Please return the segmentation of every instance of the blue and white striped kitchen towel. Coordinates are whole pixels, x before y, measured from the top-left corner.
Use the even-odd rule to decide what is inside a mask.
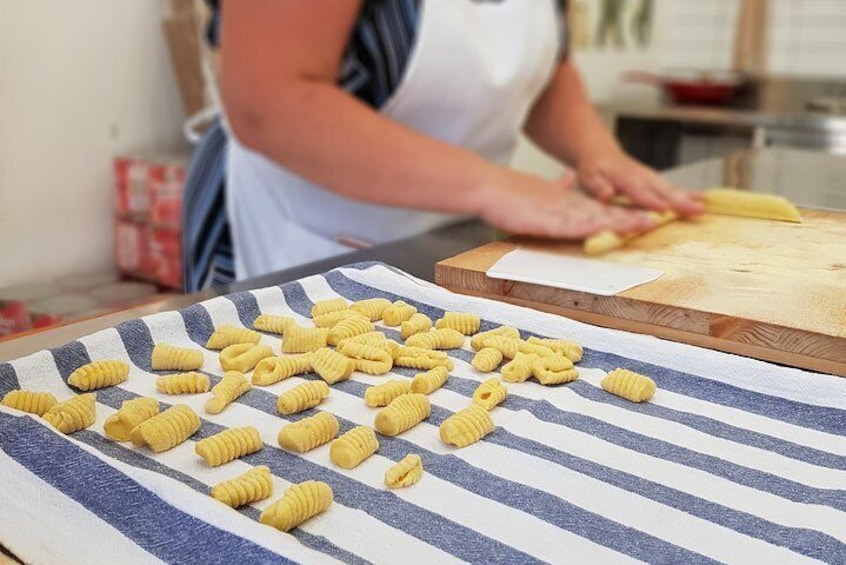
[[[96,425],[66,438],[36,419],[4,408],[0,413],[0,542],[29,562],[127,563],[160,561],[188,563],[342,562],[357,563],[624,563],[629,562],[846,563],[846,380],[584,324],[515,306],[456,295],[377,263],[349,266],[285,285],[213,299],[180,312],[168,312],[125,323],[58,348],[0,365],[0,395],[19,387],[52,392],[62,400],[73,394],[64,382],[75,368],[93,359],[118,358],[131,364],[130,378],[122,386],[99,390]],[[158,455],[104,439],[102,423],[127,399],[142,395],[174,403],[156,392],[149,356],[155,341],[197,347],[221,324],[250,324],[261,313],[293,315],[305,324],[312,302],[340,295],[352,300],[378,296],[407,301],[435,319],[446,309],[478,312],[487,327],[510,323],[527,334],[575,338],[586,347],[578,382],[550,389],[531,382],[509,385],[510,396],[491,413],[498,429],[482,442],[460,451],[439,442],[437,424],[466,405],[477,384],[488,377],[470,368],[471,350],[455,351],[456,367],[445,387],[432,395],[433,411],[429,420],[397,438],[381,438],[380,452],[352,471],[331,466],[326,445],[302,456],[282,452],[275,436],[286,420],[276,413],[275,397],[313,374],[252,390],[218,416],[209,416],[201,409],[207,395],[179,396],[205,418],[200,432],[182,446]],[[258,514],[291,483],[319,479],[332,486],[336,502],[328,512],[285,534],[257,522]],[[194,442],[236,424],[257,426],[266,444],[262,451],[218,468],[209,468],[194,453]],[[235,512],[208,497],[209,486],[261,463],[272,468],[276,492],[271,499]],[[361,401],[365,388],[386,378],[358,375],[336,386],[321,408],[337,415],[344,431],[358,424],[372,424],[374,412]],[[660,388],[652,402],[637,406],[603,392],[597,385],[604,373],[619,366],[650,374]],[[422,455],[426,474],[419,484],[392,492],[381,484],[386,468],[412,451]],[[214,383],[221,374],[215,352],[206,352],[206,367]],[[278,352],[279,338],[268,335],[262,338]],[[393,378],[410,378],[413,371],[397,369]]]

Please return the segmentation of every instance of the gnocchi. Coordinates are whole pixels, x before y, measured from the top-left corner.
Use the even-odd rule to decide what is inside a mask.
[[[478,351],[472,360],[471,365],[477,370],[484,373],[494,372],[503,360],[503,353],[498,349],[490,347],[484,347]]]
[[[154,346],[151,357],[152,370],[171,370],[190,371],[199,369],[203,366],[204,360],[202,352],[196,349],[175,347],[164,343],[159,343]]]
[[[59,431],[65,434],[73,433],[91,426],[96,418],[96,393],[88,393],[75,396],[67,401],[56,403],[43,414],[43,419]]]
[[[259,386],[268,386],[297,375],[303,374],[311,371],[311,353],[289,355],[277,357],[268,357],[259,362],[252,374],[252,384]]]
[[[650,378],[644,375],[631,371],[620,368],[618,368],[606,375],[599,384],[606,391],[630,401],[638,403],[650,400],[655,394],[657,387],[656,383]]]
[[[307,481],[291,487],[284,493],[283,497],[266,508],[260,515],[260,522],[286,532],[298,526],[309,519],[327,510],[333,502],[333,493],[328,484],[318,481]]]
[[[309,381],[298,385],[280,395],[277,399],[277,410],[284,415],[291,415],[301,412],[318,405],[329,396],[330,391],[329,386],[326,382],[320,381]]]
[[[227,371],[222,378],[211,390],[213,397],[206,402],[205,407],[205,411],[210,414],[217,414],[221,412],[229,405],[251,389],[251,385],[242,373],[235,371]]]
[[[360,313],[367,317],[373,322],[377,321],[382,318],[384,311],[391,306],[391,302],[389,300],[382,298],[373,298],[355,302],[350,308],[352,310]]]
[[[574,368],[573,364],[566,356],[554,354],[546,357],[542,357],[536,361],[533,366],[533,374],[540,384],[547,385],[555,385],[568,383],[578,379],[579,375],[578,371]]]
[[[325,328],[306,328],[294,325],[288,328],[282,342],[282,353],[308,353],[326,347],[329,330]]]
[[[454,369],[454,363],[445,352],[413,347],[403,346],[394,361],[394,366],[407,367],[422,370],[428,370],[443,366],[450,371]]]
[[[583,349],[581,345],[574,341],[562,339],[548,339],[532,336],[527,339],[527,343],[541,345],[549,348],[556,353],[567,357],[574,363],[581,361],[583,356]]]
[[[534,363],[540,359],[536,354],[527,354],[518,352],[514,359],[505,364],[502,368],[500,372],[503,379],[508,382],[524,382],[530,378],[533,374]]]
[[[343,320],[352,317],[360,316],[360,313],[347,309],[327,313],[314,318],[313,319],[314,325],[319,328],[331,328]]]
[[[0,403],[4,406],[25,412],[41,416],[57,403],[57,400],[53,394],[45,392],[38,392],[26,390],[12,390],[5,395]]]
[[[347,310],[349,307],[348,301],[341,297],[315,302],[311,309],[312,318],[316,318],[333,312]]]
[[[330,345],[337,345],[341,340],[370,332],[374,329],[373,323],[367,318],[361,315],[347,318],[339,322],[330,329],[327,334],[327,343]]]
[[[448,379],[449,373],[447,368],[443,366],[439,366],[422,373],[416,374],[412,380],[411,385],[411,391],[415,393],[430,394],[444,385]]]
[[[104,424],[104,431],[106,436],[114,441],[125,442],[130,440],[130,435],[132,430],[141,423],[159,414],[159,404],[156,399],[147,397],[140,397],[123,402],[119,410],[107,418]]]
[[[384,484],[390,488],[401,488],[410,486],[416,483],[422,478],[423,471],[422,458],[417,454],[409,454],[386,471],[384,477]]]
[[[237,371],[243,373],[251,371],[262,360],[274,355],[273,351],[268,345],[262,344],[256,344],[245,343],[241,344],[236,344],[226,347],[220,352],[219,361],[222,368],[226,371]]]
[[[481,321],[478,315],[470,313],[446,312],[443,317],[436,321],[435,328],[450,328],[458,331],[465,335],[472,335],[478,333],[481,325]]]
[[[483,347],[484,340],[491,336],[499,336],[519,340],[520,338],[520,332],[516,328],[508,326],[502,326],[483,332],[478,333],[472,336],[470,342],[472,349],[477,351]]]
[[[171,375],[161,376],[156,379],[156,388],[160,393],[172,395],[205,393],[209,391],[210,387],[210,381],[208,376],[202,373],[194,372],[190,372]]]
[[[229,325],[222,325],[213,332],[206,344],[206,349],[221,350],[231,345],[246,343],[258,344],[261,338],[261,334],[247,328],[241,328]]]
[[[502,335],[490,335],[483,339],[482,343],[482,347],[479,351],[486,348],[492,348],[497,350],[502,354],[504,358],[513,359],[520,350],[521,340]]]
[[[255,319],[253,323],[253,327],[258,330],[283,336],[288,328],[296,324],[294,319],[290,317],[266,314],[262,314]]]
[[[392,402],[395,398],[411,392],[411,383],[405,380],[393,379],[387,382],[367,388],[364,395],[365,404],[369,407],[381,407],[386,406]]]
[[[354,369],[354,364],[352,360],[337,352],[326,347],[315,352],[312,357],[311,362],[313,370],[325,381],[329,384],[333,384],[348,379],[351,375]]]
[[[401,300],[398,300],[385,309],[382,315],[382,319],[385,325],[393,327],[399,326],[410,319],[417,312],[417,308]]]
[[[378,412],[375,419],[374,427],[380,434],[388,436],[395,436],[410,429],[429,417],[431,410],[431,403],[426,395],[417,393],[411,393],[400,396],[392,401],[389,405]]]
[[[491,410],[505,400],[508,392],[506,387],[500,382],[498,378],[494,377],[485,381],[477,387],[473,394],[473,403],[482,407],[487,410]]]
[[[203,458],[209,466],[216,467],[258,451],[262,448],[263,443],[257,428],[250,426],[227,429],[197,442],[195,449],[196,454]]]
[[[463,346],[465,338],[464,334],[452,328],[442,328],[412,335],[406,341],[406,346],[430,349],[457,349]]]
[[[278,435],[278,443],[282,448],[299,453],[303,453],[334,440],[339,430],[339,422],[333,414],[326,412],[321,412],[313,416],[288,424],[281,429]]]
[[[429,331],[433,326],[432,320],[427,316],[421,313],[415,313],[406,321],[402,322],[401,327],[401,336],[403,340],[407,340],[410,336],[415,334]]]
[[[338,349],[345,356],[352,359],[356,370],[367,374],[376,375],[381,375],[389,372],[393,366],[393,358],[388,349],[370,342],[365,342],[361,343],[345,340]]]
[[[330,460],[336,465],[345,469],[354,469],[379,449],[379,442],[373,430],[366,426],[357,426],[334,440],[330,446]]]
[[[113,360],[106,360],[102,361],[95,361],[82,366],[73,371],[67,381],[69,385],[83,391],[89,391],[116,385],[126,381],[130,370],[129,365],[121,361]]]
[[[130,433],[130,439],[135,447],[147,446],[152,450],[157,453],[169,450],[184,442],[200,429],[201,423],[199,416],[189,406],[182,404],[177,404],[137,425]]]
[[[236,508],[268,498],[272,494],[273,488],[270,469],[266,466],[258,466],[232,479],[221,482],[213,486],[211,490],[211,497],[231,507]]]
[[[488,411],[479,405],[474,404],[454,414],[442,422],[439,428],[440,440],[446,444],[462,448],[479,441],[484,437],[494,431],[495,427]]]

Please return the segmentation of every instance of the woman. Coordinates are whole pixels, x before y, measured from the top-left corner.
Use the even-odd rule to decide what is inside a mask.
[[[509,232],[560,238],[581,238],[603,229],[634,233],[652,227],[644,213],[606,205],[614,195],[625,195],[642,208],[700,213],[701,203],[626,156],[592,108],[577,72],[566,56],[562,2],[554,0],[322,0],[277,2],[241,0],[223,5],[221,43],[221,89],[230,133],[227,182],[227,207],[232,228],[237,277],[246,278],[348,251],[351,246],[375,244],[419,233],[471,214]],[[573,167],[582,192],[573,190],[574,176],[552,182],[506,168],[521,130],[553,156]]]

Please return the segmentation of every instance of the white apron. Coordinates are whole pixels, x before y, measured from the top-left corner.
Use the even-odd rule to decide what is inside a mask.
[[[414,130],[440,140],[475,152],[493,162],[507,165],[530,109],[548,82],[556,66],[559,47],[559,16],[554,0],[421,0],[416,42],[403,79],[380,113]],[[458,216],[368,204],[345,198],[296,176],[260,154],[248,149],[232,137],[228,153],[227,206],[234,242],[236,276],[241,280],[352,250],[338,241],[352,240],[374,245],[415,235],[457,220]]]

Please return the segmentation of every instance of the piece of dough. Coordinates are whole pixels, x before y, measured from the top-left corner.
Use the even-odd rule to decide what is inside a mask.
[[[329,330],[324,328],[304,328],[300,326],[292,326],[287,329],[282,341],[281,353],[307,353],[316,351],[321,348],[326,347]]]
[[[500,336],[516,340],[520,340],[520,333],[518,329],[510,326],[502,326],[483,332],[477,333],[470,338],[470,345],[473,350],[477,351],[484,347],[484,341],[491,336]]]
[[[231,507],[236,508],[268,498],[272,494],[273,488],[270,469],[266,466],[258,466],[232,479],[221,482],[213,486],[211,490],[211,497]]]
[[[403,346],[400,350],[399,354],[394,360],[394,365],[422,370],[428,370],[442,366],[450,371],[454,369],[454,363],[444,351],[440,351],[422,348]]]
[[[89,391],[116,385],[126,381],[128,377],[130,368],[128,364],[124,362],[115,360],[104,360],[102,361],[94,361],[80,367],[72,372],[67,381],[69,385],[83,391]]]
[[[108,417],[104,424],[104,431],[106,436],[114,441],[123,442],[129,441],[131,436],[131,431],[140,424],[159,414],[159,404],[156,399],[147,397],[141,397],[128,400],[123,402],[120,409],[115,413]]]
[[[352,317],[359,316],[359,313],[348,309],[342,310],[327,313],[314,318],[312,320],[315,326],[319,328],[324,328],[328,329],[331,328],[343,320]]]
[[[252,374],[252,384],[259,386],[268,386],[297,375],[303,374],[311,371],[311,353],[288,355],[276,357],[268,357],[259,362]]]
[[[449,376],[449,372],[447,368],[443,366],[439,366],[425,372],[416,374],[412,380],[411,385],[411,389],[413,393],[429,394],[442,387],[446,382]]]
[[[315,352],[312,357],[311,362],[313,370],[325,381],[329,384],[333,384],[348,379],[351,375],[355,367],[352,360],[337,352],[328,348],[324,348]]]
[[[401,300],[397,300],[382,313],[382,319],[385,325],[393,327],[401,326],[405,322],[411,319],[412,316],[417,312],[417,308]]]
[[[65,434],[69,434],[86,428],[92,425],[96,418],[96,393],[88,393],[75,396],[69,400],[55,404],[43,414],[43,419],[59,431]]]
[[[578,371],[574,368],[573,364],[566,356],[555,354],[553,355],[539,358],[533,365],[533,374],[540,384],[547,385],[555,385],[568,383],[578,379],[579,375]]]
[[[477,370],[481,372],[486,373],[495,371],[503,360],[503,355],[500,350],[492,347],[485,347],[478,351],[472,360],[471,365]]]
[[[57,403],[57,400],[53,394],[45,392],[38,392],[27,390],[12,390],[7,393],[0,402],[1,405],[25,412],[34,414],[41,416]]]
[[[548,357],[557,355],[553,349],[545,345],[534,342],[522,341],[519,344],[519,352],[524,354],[535,355],[539,357]]]
[[[777,195],[757,193],[741,190],[725,188],[715,188],[705,192],[705,205],[708,212],[714,214],[729,215],[782,221],[798,223],[802,222],[801,216],[796,206],[786,199]]]
[[[219,361],[222,368],[226,371],[237,371],[242,373],[246,373],[252,370],[263,359],[274,356],[273,350],[268,345],[244,343],[232,345],[225,348],[219,353]]]
[[[431,403],[426,395],[417,393],[404,394],[392,401],[389,405],[378,412],[375,419],[374,427],[380,433],[387,436],[395,436],[417,425],[429,416],[431,412]]]
[[[210,387],[210,381],[208,376],[202,373],[194,372],[190,372],[171,375],[159,376],[156,381],[156,388],[160,393],[172,395],[205,393],[209,391]]]
[[[402,322],[401,327],[401,336],[404,341],[412,335],[430,330],[433,326],[432,320],[427,316],[421,313],[415,313],[406,321]]]
[[[397,379],[393,379],[384,383],[369,387],[365,391],[364,397],[365,403],[368,407],[381,407],[386,406],[391,403],[394,399],[405,394],[412,392],[410,381]]]
[[[330,460],[336,465],[345,469],[354,469],[379,449],[379,443],[374,431],[366,426],[357,426],[334,440],[330,446]]]
[[[474,404],[454,414],[442,422],[439,428],[440,439],[445,443],[461,448],[465,447],[480,440],[494,430],[495,426],[488,411],[480,406]]]
[[[384,477],[384,484],[390,488],[401,488],[410,486],[416,483],[421,479],[423,473],[422,458],[417,454],[409,454],[386,471]]]
[[[301,412],[318,405],[329,396],[330,392],[329,385],[323,381],[308,381],[294,387],[282,394],[277,399],[277,408],[280,413],[284,415],[291,415]]]
[[[262,448],[263,443],[257,428],[250,426],[228,429],[208,437],[196,443],[195,448],[195,453],[204,459],[209,466],[216,467],[258,451]]]
[[[519,339],[504,335],[490,335],[481,340],[482,347],[479,350],[487,348],[492,348],[498,350],[505,359],[513,359],[520,349],[522,343]]]
[[[415,334],[409,337],[406,341],[406,345],[410,347],[416,347],[428,349],[455,349],[460,348],[464,345],[465,335],[457,330],[450,328],[441,328]]]
[[[205,411],[210,414],[217,414],[223,411],[224,408],[239,398],[251,389],[251,385],[242,373],[235,371],[227,371],[222,378],[211,390],[213,397],[206,402],[205,407]]]
[[[130,438],[134,446],[139,447],[147,446],[152,450],[157,453],[172,449],[184,442],[200,429],[201,421],[198,415],[189,406],[182,404],[177,404],[157,415],[139,424],[131,431]]]
[[[391,353],[385,348],[375,344],[368,342],[361,343],[344,340],[337,350],[342,354],[353,360],[355,370],[373,375],[380,375],[388,373],[393,368],[393,358]]]
[[[368,333],[374,330],[373,324],[370,319],[362,315],[349,317],[339,322],[328,330],[327,341],[329,345],[336,345],[342,340],[359,335]]]
[[[450,328],[458,331],[465,335],[472,335],[478,333],[481,325],[481,321],[479,316],[473,313],[453,312],[446,312],[443,317],[436,321],[435,328]]]
[[[518,353],[514,359],[505,364],[502,368],[500,372],[503,379],[508,382],[524,382],[530,378],[533,374],[534,363],[540,359],[539,355],[522,353]]]
[[[253,327],[258,330],[279,335],[284,335],[286,330],[290,327],[296,324],[295,320],[290,317],[266,314],[262,314],[255,319],[253,323]]]
[[[574,341],[563,339],[551,339],[532,336],[527,339],[527,343],[548,347],[556,353],[566,356],[574,363],[581,361],[583,356],[583,347],[578,343]]]
[[[606,375],[599,384],[606,391],[630,401],[638,403],[650,400],[656,391],[657,387],[656,383],[649,377],[627,370],[621,368],[617,368]]]
[[[350,309],[360,313],[368,317],[373,322],[377,321],[382,318],[385,309],[391,306],[391,302],[389,300],[382,298],[373,298],[355,302],[350,308]]]
[[[151,357],[152,370],[168,370],[191,371],[199,369],[203,366],[204,360],[203,353],[197,349],[176,347],[165,343],[160,343],[155,345]]]
[[[642,233],[626,235],[621,235],[609,230],[604,230],[586,239],[583,245],[583,251],[586,255],[593,256],[600,255],[622,247],[632,240],[643,235]],[[680,217],[674,212],[669,210],[661,212],[647,212],[646,214],[652,217],[657,222],[654,229],[676,220]]]
[[[280,499],[265,509],[260,516],[260,522],[286,532],[298,526],[309,519],[327,510],[333,502],[333,493],[328,484],[318,481],[306,481],[289,488]]]
[[[247,328],[241,328],[229,325],[222,325],[210,336],[206,344],[206,349],[221,350],[231,345],[242,343],[247,343],[258,344],[261,338],[261,334]]]
[[[339,422],[333,414],[326,412],[321,412],[313,416],[288,424],[281,429],[278,435],[278,443],[282,448],[299,453],[303,453],[334,440],[339,430]]]
[[[507,388],[500,382],[498,378],[494,377],[485,381],[477,387],[473,394],[473,403],[481,406],[487,410],[491,410],[499,404],[504,401],[508,393]]]
[[[333,312],[347,310],[349,307],[347,300],[342,297],[336,297],[338,298],[329,299],[316,302],[312,307],[311,312],[312,318],[316,318]]]

